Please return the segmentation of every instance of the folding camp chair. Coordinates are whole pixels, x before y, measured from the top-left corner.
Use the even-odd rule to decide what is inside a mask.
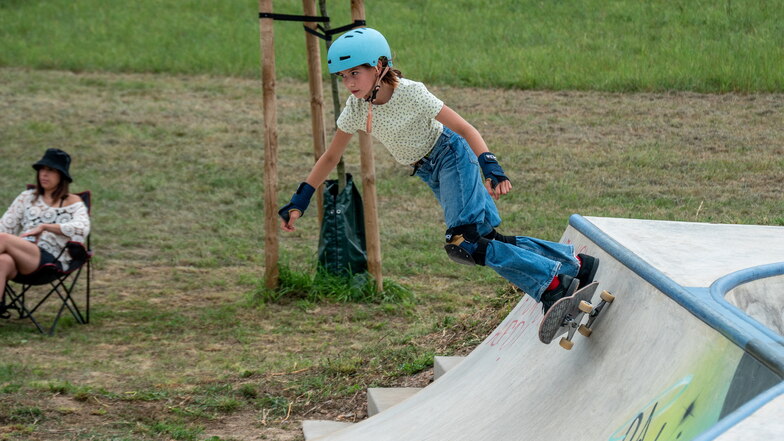
[[[53,264],[45,265],[32,274],[24,276],[19,275],[12,280],[19,286],[15,290],[10,282],[6,283],[0,306],[0,318],[9,318],[11,309],[18,313],[20,319],[29,318],[41,333],[45,332],[36,316],[39,309],[49,299],[60,299],[59,308],[55,317],[48,331],[48,335],[53,335],[55,328],[65,309],[68,309],[77,322],[81,324],[89,323],[91,267],[91,260],[94,254],[90,247],[90,236],[88,235],[86,243],[68,242],[60,253],[70,253],[72,260],[67,271],[62,271]],[[84,268],[86,274],[84,315],[74,297],[74,289]],[[47,286],[48,290],[41,297],[31,301],[29,298],[30,290],[37,286]],[[78,194],[86,205],[89,213],[91,209],[91,194],[88,190]]]

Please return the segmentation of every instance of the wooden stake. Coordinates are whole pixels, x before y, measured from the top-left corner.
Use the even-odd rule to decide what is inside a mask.
[[[334,119],[334,128],[337,129],[337,121],[340,114],[341,104],[339,96],[339,89],[337,75],[329,75],[331,87]],[[336,167],[337,173],[338,189],[337,193],[340,194],[345,188],[347,184],[347,176],[344,159],[342,155]],[[329,17],[326,6],[326,0],[319,0],[319,9],[321,16]],[[322,26],[325,31],[329,31],[331,28],[331,23],[328,21],[322,24]],[[329,50],[332,43],[332,40],[326,40],[326,49]]]
[[[265,286],[269,289],[277,289],[279,282],[279,252],[278,229],[279,224],[277,212],[277,139],[276,116],[275,77],[274,28],[274,20],[266,18],[259,18],[263,100],[264,127],[265,139],[264,164],[264,200],[265,222]],[[259,0],[259,12],[272,12],[272,0]]]
[[[363,131],[359,131],[359,137],[363,191],[363,201],[366,236],[366,243],[368,258],[368,269],[370,273],[376,280],[376,286],[379,291],[383,291],[383,285],[381,261],[381,253],[376,190],[376,180],[371,136]],[[365,20],[364,0],[351,0],[352,20]]]
[[[324,105],[320,51],[318,37],[304,31],[306,41],[308,64],[308,71],[310,95],[311,118],[314,155],[316,162],[325,151],[326,141],[325,123],[323,109]],[[305,16],[316,16],[316,0],[303,0],[303,11]],[[323,185],[316,190],[317,197],[318,215],[319,223],[323,218],[324,211],[323,204]],[[307,22],[303,25],[317,31],[317,22]]]

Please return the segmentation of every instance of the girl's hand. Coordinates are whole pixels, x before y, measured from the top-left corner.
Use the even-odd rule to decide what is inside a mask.
[[[495,190],[492,186],[492,182],[490,179],[486,179],[484,183],[486,188],[488,192],[495,200],[499,200],[500,196],[509,193],[512,188],[511,181],[507,180],[500,182],[496,185]]]
[[[27,237],[33,237],[35,238],[34,242],[37,243],[39,239],[41,234],[46,231],[47,231],[44,224],[39,224],[39,225],[30,230],[26,232],[21,234],[20,237],[24,238]]]
[[[284,231],[288,232],[292,232],[296,230],[294,226],[295,221],[303,214],[298,210],[293,210],[289,212],[289,221],[287,222],[284,220],[281,221],[281,227]]]
[[[278,213],[282,220],[281,227],[284,231],[290,232],[295,230],[293,225],[295,220],[302,216],[309,204],[312,196],[315,192],[315,188],[306,182],[302,182],[293,196],[290,202],[280,209]]]

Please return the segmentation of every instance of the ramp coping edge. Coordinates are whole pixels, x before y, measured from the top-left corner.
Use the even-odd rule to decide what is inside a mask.
[[[705,323],[715,329],[768,367],[781,377],[784,377],[784,345],[768,333],[762,331],[761,325],[747,316],[742,319],[735,313],[728,313],[734,307],[728,303],[725,305],[716,301],[708,288],[695,288],[683,287],[657,269],[651,266],[596,226],[588,219],[578,214],[572,214],[569,219],[569,225],[574,228],[620,262]],[[757,278],[784,273],[784,262],[737,272],[720,279],[718,285],[714,284],[716,290],[723,289],[735,283],[740,284]]]

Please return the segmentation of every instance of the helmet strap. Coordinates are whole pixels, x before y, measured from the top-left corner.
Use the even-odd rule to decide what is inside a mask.
[[[365,100],[368,102],[368,114],[366,122],[366,133],[370,134],[372,131],[372,108],[377,96],[377,94],[381,87],[381,82],[384,77],[390,69],[390,68],[387,64],[379,75],[378,75],[374,86],[369,97]]]

